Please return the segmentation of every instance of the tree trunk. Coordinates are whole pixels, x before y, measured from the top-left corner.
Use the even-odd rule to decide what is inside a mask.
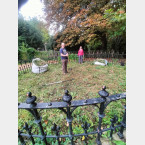
[[[102,50],[105,51],[107,50],[107,39],[106,34],[103,34],[99,37],[101,37],[102,46]]]
[[[104,32],[98,31],[96,31],[95,34],[99,35],[100,39],[102,43],[102,50],[105,51],[107,50],[107,38],[105,30]]]
[[[46,45],[48,44],[44,44],[45,51],[47,51]]]

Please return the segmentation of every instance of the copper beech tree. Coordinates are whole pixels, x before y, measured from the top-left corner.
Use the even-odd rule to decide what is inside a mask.
[[[112,14],[117,11],[121,8],[123,10],[119,13],[125,13],[124,6],[126,1],[122,0],[117,1],[109,0],[72,0],[46,0],[44,1],[45,5],[45,10],[47,25],[53,29],[55,34],[54,36],[56,41],[56,48],[59,48],[62,41],[70,48],[73,48],[75,51],[75,46],[81,45],[86,46],[90,44],[94,45],[98,43],[98,45],[101,45],[102,50],[107,50],[108,36],[108,30],[112,30],[113,26],[112,23],[116,24],[116,26],[118,22],[113,23],[110,19],[114,17],[108,13],[108,10],[111,9]]]

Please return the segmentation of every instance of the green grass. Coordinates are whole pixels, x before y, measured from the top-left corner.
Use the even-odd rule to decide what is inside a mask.
[[[31,94],[37,97],[36,103],[37,102],[61,101],[64,94],[64,90],[68,89],[72,96],[73,100],[77,100],[93,98],[99,97],[98,93],[101,89],[103,85],[106,85],[108,91],[110,95],[126,92],[126,66],[121,66],[115,62],[115,64],[111,63],[107,66],[95,66],[90,62],[86,62],[81,65],[75,62],[71,62],[67,64],[69,73],[63,76],[61,64],[50,64],[47,72],[40,74],[34,74],[31,72],[24,73],[18,76],[18,102],[25,102],[27,97],[26,95],[29,91],[33,93]],[[78,107],[74,112],[73,117],[74,119],[72,124],[74,129],[74,133],[81,133],[82,131],[81,124],[86,121],[91,124],[89,131],[91,131],[98,126],[98,108],[93,106],[89,106],[85,107]],[[60,111],[61,110],[54,109],[50,110],[42,110],[40,114],[41,114],[42,118],[42,123],[45,129],[47,130],[47,134],[53,134],[50,129],[54,122],[62,128],[60,134],[68,134],[68,128],[66,124],[66,118],[65,114]],[[123,110],[122,104],[125,104],[125,100],[118,100],[120,101],[113,102],[109,105],[105,111],[105,116],[102,123],[103,127],[109,127],[110,123],[110,119],[116,114],[119,118],[119,121],[121,121],[124,109]],[[31,114],[24,110],[19,110],[18,115],[19,119],[18,123],[18,127],[21,129],[25,121],[32,125],[34,134],[40,133],[37,126],[33,124],[33,118]],[[50,83],[61,81],[69,80],[74,78],[74,80],[58,84],[48,85]]]

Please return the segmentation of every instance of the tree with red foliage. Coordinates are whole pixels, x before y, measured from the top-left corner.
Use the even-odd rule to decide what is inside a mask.
[[[68,47],[72,47],[84,44],[84,46],[88,46],[90,44],[98,42],[101,46],[102,50],[107,50],[108,36],[108,30],[112,30],[112,24],[109,18],[109,17],[113,17],[111,16],[106,14],[106,10],[110,9],[114,10],[112,12],[118,11],[118,9],[124,5],[125,5],[125,1],[123,0],[118,1],[102,0],[103,1],[97,0],[72,0],[74,1],[68,0],[45,0],[45,6],[46,19],[48,26],[53,26],[54,31],[55,29],[56,48],[59,48],[59,46],[63,41]],[[122,9],[121,13],[125,13]]]

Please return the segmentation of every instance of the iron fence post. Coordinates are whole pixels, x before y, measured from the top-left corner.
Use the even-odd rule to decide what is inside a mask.
[[[120,130],[117,134],[121,140],[122,139],[124,138],[123,131],[125,127],[126,129],[126,106],[124,106],[125,110],[122,122],[121,121],[121,126]]]
[[[104,101],[100,104],[99,113],[98,112],[99,120],[99,125],[97,129],[98,133],[97,140],[96,138],[97,145],[101,145],[101,143],[100,139],[102,134],[101,127],[102,120],[105,115],[104,113],[103,115],[105,107],[106,97],[110,96],[109,95],[109,94],[106,90],[106,86],[103,86],[102,90],[97,93],[101,96],[101,99],[102,97]]]
[[[31,140],[33,145],[35,145],[35,142],[33,136],[32,138],[32,133],[31,132],[32,128],[33,127],[29,126],[28,125],[25,121],[25,126],[23,127],[28,133],[30,137],[29,137]]]
[[[87,141],[88,135],[88,131],[87,130],[89,129],[90,125],[90,123],[89,125],[86,121],[84,125],[82,125],[83,130],[84,128],[85,137],[85,141],[86,145],[88,145]]]
[[[110,137],[112,140],[112,136],[114,129],[114,125],[118,120],[118,118],[115,114],[114,118],[111,119],[110,122],[111,120],[111,124],[110,129],[111,127]]]
[[[70,107],[72,98],[71,94],[70,96],[68,89],[67,91],[66,89],[65,94],[63,97],[63,101],[67,103],[67,109],[66,107],[67,115],[66,121],[68,122],[69,126],[69,137],[71,141],[71,145],[74,145],[73,139],[73,135],[72,124],[73,117],[71,115]]]
[[[41,140],[47,145],[46,134],[44,132],[41,122],[42,119],[39,114],[37,110],[38,109],[32,109],[32,112],[34,113],[32,113],[35,118],[35,122],[39,127],[42,137]],[[35,102],[37,98],[35,97],[37,96],[32,96],[32,94],[33,93],[29,92],[27,94],[28,97],[26,101],[27,104],[30,104],[31,109],[32,108],[36,106],[38,104]]]
[[[18,130],[18,137],[21,143],[21,145],[26,145],[26,144],[22,136],[21,135],[22,132]]]
[[[61,135],[59,133],[60,129],[61,128],[54,123],[53,127],[50,129],[53,131],[55,131],[57,142],[58,140],[58,145],[60,145],[59,135]]]

